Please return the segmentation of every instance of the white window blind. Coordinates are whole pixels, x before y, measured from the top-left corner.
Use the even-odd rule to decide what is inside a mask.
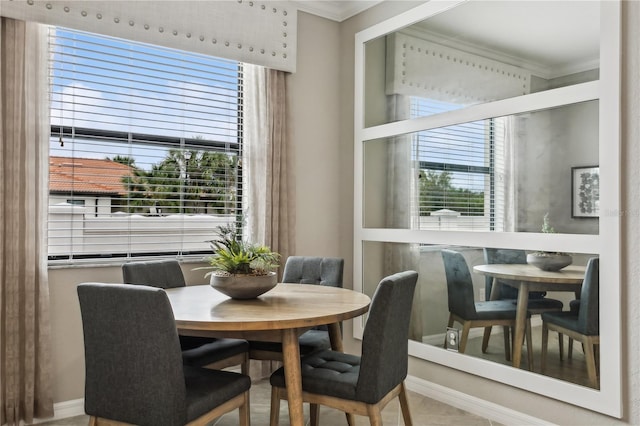
[[[418,209],[420,217],[420,229],[459,230],[502,230],[504,205],[504,186],[501,182],[504,174],[504,138],[505,132],[503,119],[490,119],[417,132],[413,139],[414,158],[418,165]],[[461,106],[412,96],[410,104],[410,113],[412,118],[444,112],[459,108]]]
[[[235,222],[241,215],[242,171],[242,68],[240,63],[202,55],[60,28],[52,28],[50,35],[51,114],[49,236],[49,261],[75,261],[79,259],[160,255],[185,255],[210,251],[207,240],[213,237],[217,225]]]

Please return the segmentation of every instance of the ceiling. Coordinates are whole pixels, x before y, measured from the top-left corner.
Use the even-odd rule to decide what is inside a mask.
[[[367,1],[369,0],[347,1],[313,0],[288,0],[295,4],[299,10],[339,22],[341,22],[383,1],[384,0]]]

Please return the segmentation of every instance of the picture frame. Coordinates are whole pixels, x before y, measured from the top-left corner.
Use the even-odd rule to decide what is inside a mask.
[[[572,191],[571,195],[572,209],[572,218],[599,218],[599,166],[580,166],[571,168]]]

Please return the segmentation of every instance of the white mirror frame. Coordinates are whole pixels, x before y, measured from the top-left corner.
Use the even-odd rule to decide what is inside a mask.
[[[600,322],[601,338],[600,361],[600,391],[507,366],[471,357],[414,341],[409,341],[409,355],[416,357],[619,418],[622,416],[621,393],[620,238],[620,22],[621,9],[619,1],[601,1],[600,80],[466,108],[450,115],[446,122],[437,117],[427,117],[364,128],[365,43],[464,3],[464,1],[431,1],[360,32],[355,37],[354,198],[354,288],[363,292],[363,243],[368,242],[384,242],[446,244],[485,247],[489,240],[492,247],[539,249],[551,245],[563,251],[579,253],[598,253],[601,259],[600,278]],[[598,235],[577,235],[559,234],[550,244],[548,235],[529,233],[448,232],[400,229],[376,229],[363,227],[363,143],[367,141],[430,128],[500,116],[507,110],[509,114],[519,111],[529,111],[579,101],[599,100],[599,141],[600,185],[608,190],[601,192],[601,210]],[[362,339],[363,321],[354,321],[354,338]]]

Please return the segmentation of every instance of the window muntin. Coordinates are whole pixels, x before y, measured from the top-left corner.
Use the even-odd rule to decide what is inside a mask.
[[[236,62],[56,27],[50,34],[51,108],[49,249],[50,260],[158,255],[182,255],[207,252],[216,225],[236,221],[241,211],[242,171],[240,158],[242,154],[242,67]]]

